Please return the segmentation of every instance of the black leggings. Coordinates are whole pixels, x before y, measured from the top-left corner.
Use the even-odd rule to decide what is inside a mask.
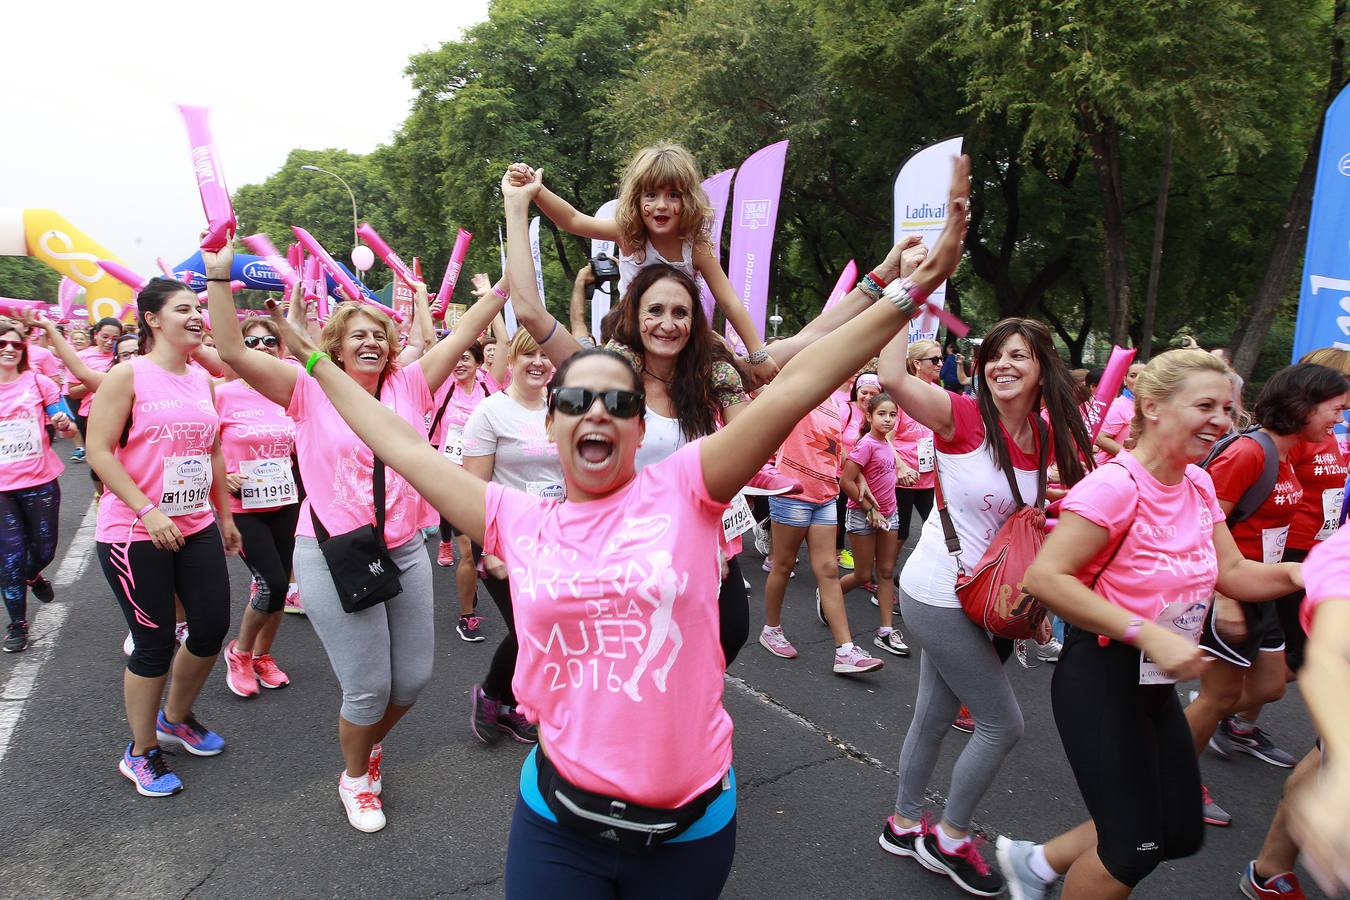
[[[912,512],[917,510],[922,521],[926,521],[934,507],[934,488],[920,489],[897,487],[896,492],[899,521],[899,543],[902,547],[910,536]]]
[[[186,538],[182,549],[175,551],[157,549],[149,539],[117,544],[97,542],[97,555],[113,593],[121,607],[136,646],[126,666],[133,674],[148,678],[158,678],[169,672],[175,648],[175,593],[181,600],[190,634],[185,648],[196,657],[212,657],[218,654],[229,627],[230,607],[229,578],[221,535],[214,521],[206,528]]]
[[[846,537],[847,495],[841,490],[836,499],[836,515],[837,519],[836,532],[836,553],[845,550]]]
[[[1083,798],[1097,829],[1099,858],[1113,879],[1133,888],[1161,862],[1195,854],[1203,839],[1200,775],[1191,733],[1172,684],[1139,685],[1140,650],[1114,641],[1102,648],[1095,634],[1071,627],[1052,680],[1052,706],[1063,746]]]
[[[242,558],[258,584],[258,589],[252,600],[252,608],[261,613],[270,614],[282,611],[289,586],[295,542],[295,535],[300,505],[296,503],[269,510],[236,513],[234,519],[242,538]]]
[[[27,622],[27,582],[37,576],[54,558],[57,549],[60,495],[59,481],[54,479],[42,485],[0,492],[0,588],[11,623]]]
[[[518,645],[508,581],[485,575],[481,581],[500,612],[507,627],[507,633],[495,651],[487,675],[482,684],[484,692],[492,699],[514,706],[516,701],[510,686],[518,655]],[[721,583],[719,591],[719,634],[726,664],[728,668],[745,644],[749,635],[749,597],[738,561],[733,557],[728,562],[728,573]],[[475,560],[481,558],[482,548],[474,543],[473,548]]]

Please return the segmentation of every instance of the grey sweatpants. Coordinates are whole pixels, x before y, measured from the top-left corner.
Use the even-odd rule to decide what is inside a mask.
[[[968,830],[974,810],[995,777],[1004,760],[1022,736],[1025,721],[1001,662],[987,634],[970,620],[961,609],[937,607],[914,600],[902,593],[900,607],[909,637],[920,645],[920,673],[913,718],[903,744],[899,760],[899,787],[895,811],[907,819],[921,819],[925,793],[943,740],[951,731],[951,725],[962,704],[968,706],[976,728],[955,763],[943,818],[956,829]]]
[[[355,613],[343,611],[329,569],[315,539],[298,535],[292,562],[307,616],[322,644],[342,688],[341,717],[356,725],[374,725],[382,719],[389,703],[410,707],[431,678],[434,655],[434,634],[431,567],[420,532],[410,540],[388,552],[400,570],[401,594],[386,602]]]

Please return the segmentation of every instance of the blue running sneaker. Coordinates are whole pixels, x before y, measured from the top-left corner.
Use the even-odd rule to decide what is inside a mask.
[[[170,796],[183,790],[183,784],[177,775],[169,770],[159,747],[151,748],[142,756],[136,756],[131,753],[134,742],[129,742],[119,765],[119,771],[134,783],[137,792],[144,796],[157,797]]]
[[[190,713],[185,722],[176,724],[168,722],[161,710],[157,718],[156,727],[158,739],[162,742],[176,743],[193,755],[202,756],[213,756],[222,752],[225,747],[225,742],[221,737],[204,726]]]

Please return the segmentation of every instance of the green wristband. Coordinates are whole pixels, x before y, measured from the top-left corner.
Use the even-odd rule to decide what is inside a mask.
[[[329,353],[319,350],[315,350],[308,359],[305,365],[305,369],[306,373],[312,376],[314,367],[320,359],[330,359]]]

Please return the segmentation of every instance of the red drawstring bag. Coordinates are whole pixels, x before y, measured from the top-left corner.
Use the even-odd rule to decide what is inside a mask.
[[[1039,438],[1038,492],[1034,506],[1025,504],[1018,487],[1008,451],[996,437],[992,438],[1000,456],[1001,469],[1006,477],[1017,508],[996,534],[973,571],[968,572],[960,560],[961,546],[942,493],[940,470],[937,482],[937,500],[946,546],[957,562],[956,593],[967,616],[980,627],[996,636],[1012,639],[1034,639],[1041,642],[1048,640],[1051,631],[1049,618],[1043,605],[1025,591],[1022,580],[1044,541],[1045,531],[1044,504],[1047,480],[1048,435],[1040,416],[1033,416]]]

